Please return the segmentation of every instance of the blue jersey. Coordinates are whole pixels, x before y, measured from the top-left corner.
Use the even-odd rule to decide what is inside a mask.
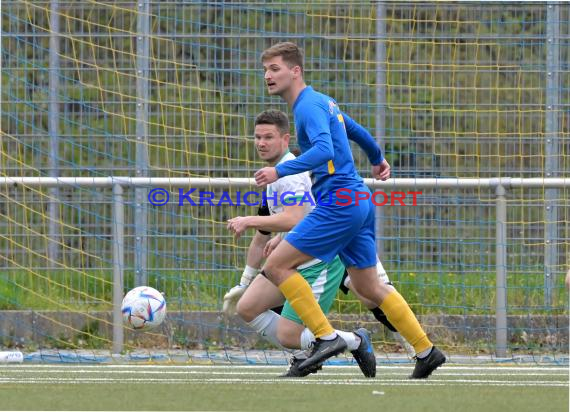
[[[356,170],[348,139],[355,141],[366,153],[373,166],[379,164],[384,160],[380,148],[368,131],[340,110],[336,102],[331,98],[314,90],[309,86],[300,93],[293,106],[293,111],[298,141],[302,154],[294,160],[287,161],[276,166],[276,170],[279,177],[301,173],[308,170],[312,170],[313,185],[313,193],[324,194],[342,188],[354,188],[362,186],[362,179]]]

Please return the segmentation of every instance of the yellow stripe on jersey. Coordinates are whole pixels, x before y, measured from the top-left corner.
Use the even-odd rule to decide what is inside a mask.
[[[335,170],[335,168],[332,160],[330,160],[327,162],[328,168],[328,173],[330,174],[334,174]]]
[[[329,160],[327,164],[328,166],[328,173],[332,175],[333,174],[335,173],[335,168],[332,160]],[[343,127],[344,125],[344,119],[341,113],[337,114],[337,118],[339,121],[339,122],[343,123]]]

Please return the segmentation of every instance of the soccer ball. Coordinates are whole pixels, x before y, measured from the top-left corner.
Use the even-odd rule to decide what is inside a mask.
[[[121,310],[123,315],[123,320],[126,325],[137,330],[142,330],[154,328],[162,323],[166,315],[166,303],[162,294],[153,288],[146,286],[141,286],[133,289],[126,294],[122,302]]]

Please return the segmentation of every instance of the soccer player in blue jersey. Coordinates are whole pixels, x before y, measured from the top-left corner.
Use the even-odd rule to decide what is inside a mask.
[[[293,111],[298,141],[302,154],[297,158],[272,167],[264,167],[255,173],[256,185],[265,186],[285,176],[312,170],[313,193],[318,202],[317,207],[289,232],[267,259],[262,271],[281,291],[305,324],[317,338],[310,357],[298,366],[300,370],[317,365],[347,349],[347,344],[335,331],[318,305],[307,282],[295,268],[314,258],[329,262],[338,254],[348,270],[355,290],[366,299],[377,303],[392,324],[415,349],[417,360],[411,378],[426,378],[447,359],[430,341],[407,303],[399,293],[377,280],[374,222],[374,207],[369,189],[365,186],[355,167],[348,139],[356,142],[366,153],[371,163],[374,178],[384,180],[390,177],[390,167],[371,134],[341,110],[333,98],[317,92],[305,84],[303,76],[303,57],[301,49],[293,43],[285,42],[276,44],[263,52],[261,59],[265,73],[265,80],[269,94],[281,96]]]

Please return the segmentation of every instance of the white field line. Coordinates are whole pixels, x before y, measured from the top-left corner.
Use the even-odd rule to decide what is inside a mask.
[[[192,370],[182,371],[176,370],[172,371],[162,370],[116,370],[94,369],[82,369],[72,368],[39,370],[35,369],[21,369],[16,369],[5,371],[5,373],[20,374],[38,374],[42,375],[47,374],[87,374],[126,375],[198,375],[202,374],[215,375],[225,375],[250,376],[254,375],[267,376],[273,376],[277,373],[273,370],[257,371],[224,371],[208,370],[210,371]],[[568,371],[555,371],[535,372],[531,370],[515,372],[501,370],[496,372],[495,377],[524,377],[544,376],[548,377],[563,376],[568,376]],[[487,372],[458,372],[447,369],[438,369],[436,373],[439,376],[487,376],[492,375]],[[356,375],[356,366],[348,370],[344,370],[333,373],[325,369],[317,374],[320,376],[349,376]],[[402,371],[388,371],[378,368],[379,373],[396,376],[405,374]]]
[[[560,367],[476,366],[446,366],[438,370],[434,376],[427,381],[413,381],[403,378],[411,369],[411,365],[401,366],[390,365],[378,367],[378,373],[390,379],[364,379],[356,377],[355,366],[328,366],[315,377],[308,379],[275,379],[275,373],[284,369],[286,365],[219,365],[215,366],[205,365],[61,365],[5,365],[0,367],[0,371],[4,376],[0,377],[0,384],[78,384],[133,383],[144,382],[148,383],[215,384],[243,383],[250,384],[328,385],[395,386],[408,386],[427,385],[436,386],[455,385],[459,386],[562,387],[568,387],[568,380],[554,380],[568,376],[568,368]],[[71,377],[61,377],[45,376],[45,374],[69,374]],[[554,378],[551,380],[536,380],[537,377]],[[103,374],[109,375],[105,377],[87,376]],[[459,377],[460,379],[441,379],[445,377]],[[17,376],[30,373],[36,376]],[[131,377],[136,374],[143,377]]]
[[[27,369],[73,370],[74,368],[93,369],[164,369],[168,370],[173,369],[221,370],[226,369],[282,369],[287,367],[287,364],[279,365],[234,365],[230,364],[218,365],[160,365],[152,364],[148,365],[144,364],[122,365],[94,365],[72,364],[66,365],[44,364],[12,364],[8,365],[0,365],[0,370],[6,369],[10,370]],[[442,368],[456,371],[465,370],[471,370],[484,371],[482,370],[495,371],[560,371],[569,372],[569,367],[550,367],[528,366],[523,367],[517,366],[455,366],[445,364]],[[413,364],[403,365],[385,365],[379,364],[378,368],[383,370],[388,369],[394,369],[407,370],[412,368]],[[328,369],[352,369],[358,365],[324,365]]]
[[[451,385],[486,386],[561,387],[568,387],[568,382],[558,381],[549,381],[515,382],[488,380],[441,380],[411,381],[407,379],[397,380],[366,380],[362,379],[340,380],[272,379],[230,379],[218,378],[196,379],[180,379],[114,378],[40,378],[22,379],[0,378],[0,384],[6,383],[11,384],[79,384],[84,383],[102,384],[109,383],[162,383],[166,384],[173,383],[224,384],[233,384],[237,383],[246,384],[274,384],[283,385],[288,384],[299,385],[328,385],[393,386],[447,386]]]

